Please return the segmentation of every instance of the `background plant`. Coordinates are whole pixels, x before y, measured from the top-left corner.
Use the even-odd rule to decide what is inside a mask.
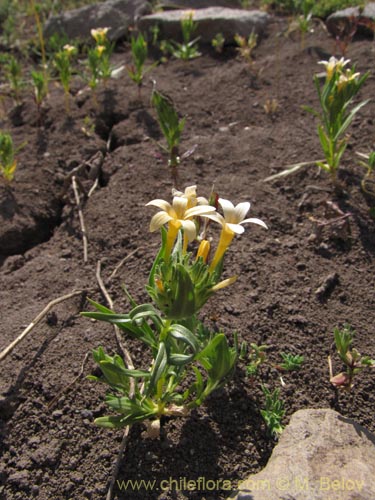
[[[358,153],[361,157],[366,159],[366,161],[360,161],[360,165],[366,169],[366,173],[361,182],[361,186],[363,191],[371,196],[375,196],[375,150],[368,155],[362,154],[363,153]]]
[[[237,34],[233,37],[237,45],[237,50],[242,58],[244,58],[248,63],[251,67],[253,63],[253,56],[252,58],[253,51],[257,44],[258,35],[253,31],[252,31],[248,38],[241,36]]]
[[[148,53],[148,49],[147,42],[140,32],[137,37],[131,37],[131,49],[133,64],[127,67],[127,70],[130,77],[138,86],[138,96],[140,97],[141,88],[143,83],[143,79],[145,74],[152,69],[155,65],[151,66],[145,70],[144,66],[147,59]]]
[[[36,71],[35,70],[31,72],[32,83],[34,90],[34,99],[37,107],[39,122],[41,121],[41,113],[42,105],[48,94],[48,78],[44,72]]]
[[[336,387],[349,391],[353,388],[354,377],[368,367],[375,367],[375,361],[368,356],[363,356],[352,346],[355,334],[355,332],[350,325],[344,325],[343,329],[335,328],[334,331],[334,336],[336,348],[341,361],[345,364],[346,371],[333,376],[331,360],[329,359],[331,377],[330,378],[330,382]]]
[[[357,112],[368,103],[368,100],[363,101],[350,110],[350,105],[369,75],[368,72],[361,77],[359,73],[355,72],[355,67],[343,69],[350,62],[343,59],[338,60],[332,56],[329,61],[321,61],[320,63],[324,65],[326,69],[325,81],[322,87],[318,76],[314,76],[314,81],[317,92],[321,110],[317,111],[310,107],[306,106],[303,108],[318,118],[319,124],[317,129],[320,142],[325,158],[325,162],[318,161],[316,164],[324,170],[328,172],[333,182],[336,184],[337,174],[342,156],[347,146],[347,140],[345,133]]]
[[[1,174],[7,183],[9,183],[13,180],[17,165],[15,157],[15,150],[12,138],[10,134],[6,133],[0,132],[0,170]]]
[[[55,54],[54,62],[59,74],[59,77],[64,90],[65,98],[65,103],[66,111],[69,115],[70,109],[70,103],[69,99],[70,93],[70,84],[72,76],[72,69],[71,60],[72,56],[76,53],[76,48],[71,45],[65,45],[62,50]]]
[[[23,86],[22,75],[22,69],[21,65],[13,55],[9,55],[4,65],[4,69],[9,82],[13,97],[16,103],[19,104],[21,100],[21,90]]]
[[[181,20],[181,29],[183,42],[181,43],[174,41],[167,41],[165,45],[168,51],[175,57],[179,59],[185,60],[189,60],[200,56],[201,54],[198,49],[198,45],[197,43],[200,37],[190,40],[193,34],[197,28],[197,24],[194,20],[194,10],[190,11],[187,11]]]
[[[284,404],[280,398],[280,390],[278,388],[271,392],[264,384],[261,387],[263,393],[265,397],[265,408],[260,411],[263,419],[267,427],[269,433],[274,437],[278,437],[282,432],[284,428],[282,424],[282,420],[285,414]]]
[[[168,166],[170,167],[173,181],[175,186],[177,183],[177,168],[180,163],[179,148],[181,137],[185,124],[185,118],[180,119],[172,101],[166,96],[160,93],[154,88],[152,93],[151,102],[155,107],[159,124],[168,146],[162,148],[169,154]]]

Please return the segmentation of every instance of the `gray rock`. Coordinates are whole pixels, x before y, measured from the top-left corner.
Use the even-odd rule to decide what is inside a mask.
[[[151,6],[146,0],[108,0],[107,1],[64,12],[60,15],[51,17],[46,23],[44,27],[44,35],[47,39],[55,33],[65,34],[71,39],[89,39],[91,29],[109,27],[108,37],[113,41],[118,40],[126,35],[129,27],[134,24],[139,17],[151,12]]]
[[[169,8],[194,9],[212,7],[220,7],[237,8],[241,8],[241,0],[161,0],[158,6],[164,9]]]
[[[341,38],[347,37],[355,34],[356,33],[367,34],[372,37],[374,32],[375,10],[375,2],[370,2],[362,9],[359,7],[350,7],[336,12],[327,17],[326,24],[328,30],[333,36]]]
[[[200,41],[204,43],[210,43],[217,33],[222,33],[226,41],[231,42],[236,34],[247,37],[253,31],[259,35],[263,33],[271,17],[267,13],[257,10],[248,11],[246,10],[216,7],[210,7],[205,9],[199,9],[195,10],[194,19],[197,23],[197,29],[194,33],[194,37],[200,37]],[[186,10],[170,10],[172,11],[161,12],[141,17],[138,24],[139,29],[144,32],[148,32],[155,24],[159,25],[160,31],[160,37],[166,39],[181,40],[181,20],[186,14]]]
[[[278,499],[291,500],[347,500],[367,500],[375,497],[375,485],[373,479],[375,475],[375,436],[354,421],[344,417],[329,408],[318,410],[300,410],[293,415],[289,424],[284,431],[266,467],[260,473],[252,475],[241,484],[238,492],[229,498],[239,500],[272,500]]]

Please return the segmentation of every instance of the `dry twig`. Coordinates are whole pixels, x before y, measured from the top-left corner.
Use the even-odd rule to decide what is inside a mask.
[[[57,298],[48,303],[47,305],[36,317],[18,337],[6,348],[0,353],[0,361],[2,361],[16,346],[20,341],[24,339],[37,324],[45,317],[52,307],[60,303],[73,297],[83,293],[82,289]]]
[[[87,236],[84,219],[81,204],[80,198],[77,185],[76,177],[72,175],[72,185],[74,193],[79,216],[80,224],[82,235],[83,241],[83,245],[84,263],[86,263],[88,259],[88,247]]]

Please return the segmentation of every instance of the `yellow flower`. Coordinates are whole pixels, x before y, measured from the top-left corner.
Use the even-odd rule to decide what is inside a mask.
[[[76,50],[76,48],[74,46],[67,44],[63,46],[64,51],[69,55],[73,54]]]
[[[98,45],[96,48],[99,59],[101,57],[106,48],[104,45]]]
[[[165,253],[165,259],[168,259],[180,228],[182,228],[184,233],[184,249],[186,250],[189,241],[193,241],[196,237],[196,226],[193,220],[195,216],[206,217],[217,220],[219,214],[214,214],[216,208],[208,205],[198,205],[189,208],[189,198],[185,197],[175,196],[174,195],[172,205],[166,201],[159,199],[155,199],[145,205],[148,206],[154,206],[162,210],[158,212],[152,217],[150,224],[150,231],[152,232],[161,228],[164,224],[168,224],[167,241]]]
[[[339,92],[344,88],[348,85],[347,84],[354,80],[356,80],[359,75],[360,77],[360,73],[353,73],[352,75],[350,70],[347,70],[346,74],[341,74],[337,82],[337,88]]]
[[[220,216],[219,222],[221,223],[222,229],[218,246],[210,266],[210,271],[213,271],[221,260],[225,252],[231,243],[236,233],[237,234],[242,234],[245,230],[242,224],[249,223],[255,223],[267,229],[266,224],[261,220],[257,218],[245,218],[250,208],[250,202],[245,202],[239,203],[236,207],[228,200],[220,198],[218,201],[223,211],[224,217]]]
[[[101,28],[91,29],[91,32],[90,32],[95,41],[99,44],[101,44],[105,42],[107,38],[107,34],[109,30],[108,26],[104,28]]]
[[[322,64],[326,67],[327,79],[328,80],[330,80],[335,72],[337,71],[341,72],[344,66],[348,64],[351,60],[345,60],[343,57],[339,60],[333,56],[331,57],[330,57],[329,61],[319,61],[318,64]]]
[[[196,259],[197,260],[200,258],[198,257],[202,257],[204,263],[206,263],[210,250],[210,242],[207,240],[202,240],[198,248]]]
[[[203,197],[197,197],[196,192],[196,185],[194,185],[186,187],[184,192],[180,191],[177,190],[173,188],[172,191],[173,196],[176,196],[189,199],[188,200],[188,208],[191,208],[197,205],[207,205],[209,204],[207,199]]]

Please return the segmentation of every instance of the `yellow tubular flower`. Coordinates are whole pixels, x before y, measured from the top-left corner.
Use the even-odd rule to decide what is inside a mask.
[[[210,242],[206,240],[202,240],[200,244],[197,252],[196,259],[197,260],[200,258],[198,257],[202,257],[204,263],[205,262],[206,264],[210,249]]]
[[[220,222],[222,225],[222,229],[218,246],[210,266],[210,272],[214,271],[224,255],[224,254],[234,238],[235,234],[242,234],[245,230],[242,224],[249,223],[255,223],[267,229],[266,224],[261,220],[257,218],[245,218],[250,208],[250,203],[248,202],[239,203],[236,207],[228,200],[220,198],[218,201],[223,211],[225,217],[221,217]]]
[[[161,210],[152,217],[150,224],[150,231],[152,232],[161,228],[164,224],[168,224],[167,240],[165,254],[166,261],[169,257],[178,233],[179,229],[182,228],[184,232],[184,251],[186,251],[188,242],[193,241],[196,237],[196,226],[193,220],[195,216],[206,217],[217,220],[217,214],[214,214],[216,208],[206,205],[195,206],[188,209],[188,198],[174,196],[172,205],[166,201],[159,199],[153,200],[145,205],[148,206],[155,206]]]
[[[226,279],[218,283],[211,288],[211,291],[215,291],[214,292],[226,287],[232,284],[237,280],[237,276],[233,276],[231,277]]]
[[[110,28],[106,27],[104,28],[91,29],[91,35],[98,44],[101,44],[105,42],[107,38],[107,34]]]
[[[341,72],[343,67],[351,61],[349,59],[345,61],[343,57],[339,60],[338,60],[334,56],[330,57],[329,61],[319,61],[318,64],[322,64],[326,67],[327,79],[328,80],[330,80],[336,71],[340,71]]]

